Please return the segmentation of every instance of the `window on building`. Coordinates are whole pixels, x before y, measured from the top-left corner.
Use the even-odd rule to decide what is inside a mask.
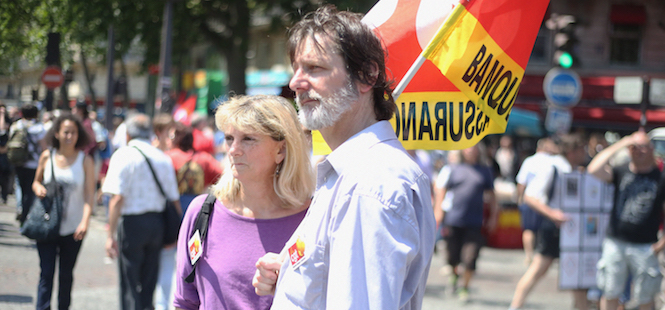
[[[610,62],[613,64],[634,65],[639,64],[640,46],[640,25],[616,24],[612,25],[610,52]]]
[[[10,99],[14,99],[14,89],[12,84],[8,84],[7,89],[7,93],[6,98]]]
[[[642,26],[646,20],[646,11],[644,6],[638,5],[624,4],[618,5],[612,5],[610,13],[610,63],[621,65],[637,65],[640,61],[641,39]]]

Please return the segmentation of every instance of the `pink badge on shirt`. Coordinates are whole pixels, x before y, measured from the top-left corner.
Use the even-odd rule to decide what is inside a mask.
[[[288,248],[290,262],[293,268],[297,268],[306,260],[305,255],[305,243],[299,236],[294,243]]]

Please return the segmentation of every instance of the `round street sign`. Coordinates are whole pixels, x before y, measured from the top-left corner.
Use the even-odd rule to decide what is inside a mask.
[[[545,76],[543,84],[543,88],[546,99],[555,106],[566,108],[574,107],[580,100],[582,92],[582,83],[578,74],[572,70],[557,68],[552,68]]]
[[[54,89],[61,86],[64,81],[64,77],[59,67],[55,66],[48,66],[41,76],[41,80],[45,85],[48,89]]]
[[[562,108],[558,107],[550,106],[547,111],[545,122],[545,129],[552,133],[569,133],[572,123],[573,117],[571,110],[567,108]]]

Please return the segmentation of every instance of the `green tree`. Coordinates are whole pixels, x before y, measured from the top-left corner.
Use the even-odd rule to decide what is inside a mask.
[[[23,60],[32,63],[44,61],[46,41],[49,32],[58,32],[67,27],[59,19],[55,18],[61,12],[56,0],[6,0],[0,2],[0,74],[7,75],[19,74],[19,62]]]
[[[273,31],[285,31],[286,27],[301,19],[302,15],[319,7],[323,3],[314,1],[272,0],[186,0],[186,8],[190,11],[186,14],[191,18],[192,24],[197,25],[201,32],[226,59],[229,78],[229,91],[238,94],[246,93],[245,75],[249,38],[250,21],[252,16],[266,16],[271,18]],[[357,1],[339,0],[329,2],[335,4],[341,9],[348,9],[353,11],[366,12],[377,0],[361,0]]]
[[[0,74],[10,74],[18,71],[18,60],[43,61],[45,53],[46,37],[49,32],[61,32],[61,51],[63,67],[72,63],[74,54],[79,50],[86,59],[95,59],[101,55],[105,55],[108,29],[112,24],[115,32],[115,59],[121,59],[134,46],[139,46],[144,58],[144,69],[150,64],[158,63],[161,38],[161,27],[163,20],[164,0],[2,0],[0,4]],[[174,0],[173,55],[174,67],[182,69],[187,60],[187,55],[192,46],[205,41],[211,43],[226,59],[229,76],[229,91],[240,94],[246,92],[245,75],[249,38],[250,21],[253,16],[271,16],[273,31],[283,31],[303,15],[321,5],[319,1],[295,0]],[[377,0],[338,0],[330,2],[341,8],[365,13]]]

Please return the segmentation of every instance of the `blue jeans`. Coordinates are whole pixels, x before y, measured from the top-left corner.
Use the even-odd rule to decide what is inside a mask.
[[[180,196],[180,200],[183,217],[184,219],[184,216],[189,205],[193,200],[193,199],[197,197],[199,195],[185,194],[181,194]]]
[[[14,184],[13,182],[14,189],[14,193],[16,201],[17,210],[17,214],[21,214],[22,208],[22,194],[17,175],[14,173],[13,177],[14,179]]]
[[[71,302],[71,292],[73,281],[73,271],[82,242],[80,241],[74,241],[73,234],[66,236],[60,236],[57,240],[49,242],[37,242],[37,247],[40,259],[40,266],[41,270],[37,298],[36,310],[51,309],[50,305],[53,287],[53,283],[56,264],[56,257],[59,256],[59,281],[58,304],[58,309],[69,309]]]

